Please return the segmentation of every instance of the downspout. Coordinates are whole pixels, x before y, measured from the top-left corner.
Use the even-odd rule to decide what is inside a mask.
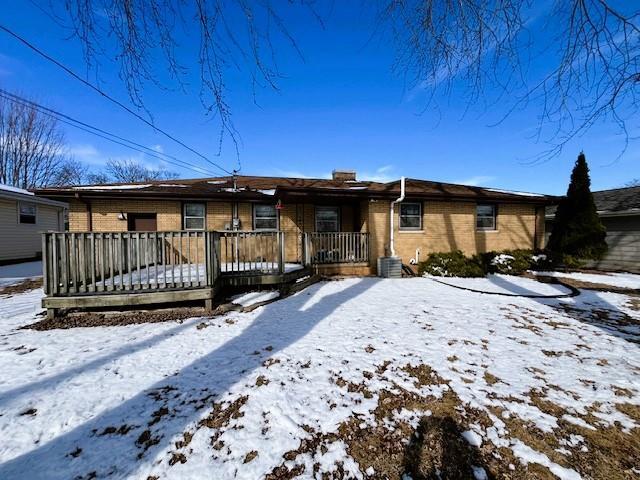
[[[401,180],[401,192],[400,197],[390,203],[390,253],[392,257],[395,257],[394,240],[394,210],[395,204],[399,203],[403,201],[405,197],[405,178],[406,177],[402,176],[400,182]]]

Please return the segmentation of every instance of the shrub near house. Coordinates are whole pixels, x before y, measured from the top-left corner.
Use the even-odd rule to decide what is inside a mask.
[[[467,257],[460,251],[430,254],[426,261],[420,263],[417,270],[420,275],[427,275],[451,277],[484,277],[487,273],[498,274],[520,275],[527,271],[548,268],[550,263],[545,254],[535,254],[530,250],[521,250],[507,250],[500,252],[488,252],[483,254]]]

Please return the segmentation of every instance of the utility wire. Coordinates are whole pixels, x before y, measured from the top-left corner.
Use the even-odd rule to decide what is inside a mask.
[[[74,78],[90,88],[102,96],[126,111],[158,132],[200,157],[217,168],[230,175],[233,175],[233,173],[216,163],[212,161],[207,157],[178,139],[164,130],[160,128],[118,100],[112,97],[93,84],[87,81],[77,74],[72,70],[34,45],[24,38],[0,23],[0,29],[14,38],[47,60],[53,63]]]
[[[91,134],[146,155],[154,157],[166,162],[182,168],[186,168],[200,174],[216,175],[201,167],[181,160],[173,156],[156,151],[140,144],[77,120],[69,116],[43,106],[13,94],[0,88],[0,97],[35,109],[43,114],[54,118],[62,123],[69,125]],[[169,160],[168,158],[174,159],[175,161]]]
[[[38,110],[42,113],[48,114],[55,117],[62,122],[79,128],[77,124],[82,126],[109,136],[150,152],[149,155],[158,157],[158,155],[172,159],[180,163],[182,168],[194,167],[190,169],[200,173],[206,173],[211,175],[215,174],[200,166],[180,159],[172,155],[167,154],[130,140],[81,121],[60,112],[47,107],[8,91],[0,88],[0,93],[9,96],[9,100],[23,103]],[[63,120],[64,119],[69,120],[72,124]],[[130,148],[129,144],[125,146]],[[88,130],[80,128],[85,131]]]

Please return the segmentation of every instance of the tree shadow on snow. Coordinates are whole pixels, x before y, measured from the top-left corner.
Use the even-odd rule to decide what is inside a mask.
[[[478,448],[469,444],[462,435],[462,430],[455,420],[449,416],[427,416],[422,417],[416,430],[405,450],[404,457],[404,474],[414,480],[433,480],[437,479],[458,480],[466,480],[476,478],[493,479],[490,473],[484,469]]]
[[[158,460],[157,456],[163,451],[171,448],[169,442],[173,441],[206,412],[210,411],[213,401],[235,400],[224,393],[263,365],[264,361],[304,337],[319,323],[346,302],[351,301],[376,284],[376,279],[361,279],[335,293],[321,296],[322,284],[310,287],[296,295],[266,306],[242,332],[217,348],[184,367],[172,376],[163,379],[117,406],[95,416],[84,423],[25,453],[0,465],[0,478],[57,479],[80,478],[99,478],[111,475],[116,478],[133,476],[142,478]],[[216,334],[210,329],[202,329],[203,334]]]
[[[569,298],[534,298],[528,297],[527,299],[555,309],[579,321],[596,327],[611,335],[632,343],[640,344],[640,322],[630,316],[615,305],[605,299],[600,291],[579,289],[580,295]],[[534,295],[538,293],[509,281],[505,276],[488,275],[488,280],[495,285],[514,293],[528,295]]]
[[[95,358],[87,363],[81,364],[61,372],[15,388],[4,392],[0,393],[0,410],[9,403],[14,401],[20,397],[36,398],[43,392],[62,383],[72,379],[76,376],[102,367],[120,358],[154,346],[159,343],[170,338],[193,325],[189,322],[180,324],[169,329],[163,332],[136,343],[127,343],[113,351],[105,355]]]

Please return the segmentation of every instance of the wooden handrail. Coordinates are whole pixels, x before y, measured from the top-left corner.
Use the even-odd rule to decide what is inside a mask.
[[[369,233],[365,232],[304,232],[304,246],[306,262],[308,264],[356,263],[368,263],[370,258],[369,241]]]
[[[285,233],[280,231],[204,231],[178,230],[174,231],[116,232],[47,232],[42,234],[43,270],[43,287],[47,296],[66,296],[111,293],[136,293],[144,291],[155,291],[215,287],[221,275],[268,275],[285,273]]]

